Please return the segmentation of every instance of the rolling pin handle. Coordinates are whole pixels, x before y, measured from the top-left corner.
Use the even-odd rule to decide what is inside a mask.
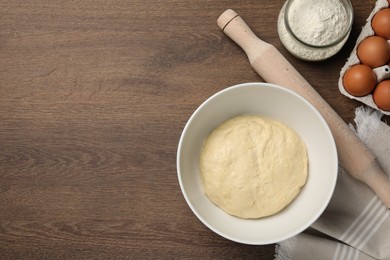
[[[235,11],[231,9],[228,9],[218,18],[217,23],[218,26],[223,32],[226,27],[232,20],[238,16],[238,15]]]
[[[224,12],[223,12],[217,20],[217,24],[220,29],[231,39],[243,49],[247,55],[251,64],[263,53],[267,51],[270,47],[274,47],[258,38],[245,22],[233,9],[228,9]]]

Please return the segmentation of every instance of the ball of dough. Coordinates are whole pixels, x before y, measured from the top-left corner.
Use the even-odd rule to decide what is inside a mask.
[[[306,146],[296,132],[281,122],[257,116],[238,116],[225,122],[214,130],[205,141],[200,158],[200,168],[204,191],[210,200],[229,214],[242,218],[258,218],[272,215],[280,211],[293,201],[299,193],[307,178],[307,166],[308,162]]]

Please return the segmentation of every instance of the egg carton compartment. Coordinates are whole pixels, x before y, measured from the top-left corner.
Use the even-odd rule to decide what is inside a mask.
[[[363,27],[361,32],[351,53],[345,64],[341,70],[339,80],[338,82],[339,90],[342,94],[348,97],[359,101],[369,106],[382,112],[383,114],[390,115],[390,111],[385,111],[379,108],[374,102],[372,93],[362,97],[354,96],[347,92],[343,84],[343,78],[346,71],[350,68],[355,65],[362,64],[358,57],[357,52],[358,47],[361,42],[368,37],[376,35],[372,27],[371,22],[376,13],[385,8],[390,8],[390,1],[386,0],[378,0],[374,8],[367,19],[366,23]],[[377,84],[381,81],[386,79],[390,79],[390,65],[388,60],[388,64],[378,67],[372,69],[376,75],[377,79]],[[390,44],[390,40],[387,40],[388,44]]]

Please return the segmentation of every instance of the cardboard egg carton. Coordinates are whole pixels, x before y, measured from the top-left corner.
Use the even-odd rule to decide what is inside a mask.
[[[353,65],[360,64],[360,60],[358,59],[357,52],[357,48],[361,41],[370,36],[373,36],[375,33],[371,26],[371,21],[374,15],[380,10],[384,8],[388,8],[390,3],[386,0],[378,0],[374,8],[367,19],[366,23],[363,27],[361,32],[351,53],[346,63],[343,67],[340,72],[340,77],[338,83],[340,92],[344,95],[352,99],[355,99],[365,104],[382,112],[383,114],[390,115],[390,111],[384,111],[378,108],[374,102],[371,94],[361,97],[357,97],[353,96],[346,91],[343,85],[343,81],[342,80],[346,70],[353,66]],[[385,65],[385,66],[374,68],[374,71],[377,76],[377,80],[378,82],[382,80],[390,77],[390,69],[389,65]]]

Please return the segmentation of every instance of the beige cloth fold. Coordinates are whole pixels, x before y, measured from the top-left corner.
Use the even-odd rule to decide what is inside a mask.
[[[349,260],[384,259],[390,260],[390,211],[366,185],[354,179],[340,167],[335,192],[327,208],[318,220],[306,231],[290,239],[283,241],[276,246],[275,260],[282,260],[294,259],[298,260],[313,259]],[[356,111],[356,132],[359,137],[377,157],[378,161],[386,173],[390,175],[390,127],[381,121],[382,114],[369,108],[359,107]]]

